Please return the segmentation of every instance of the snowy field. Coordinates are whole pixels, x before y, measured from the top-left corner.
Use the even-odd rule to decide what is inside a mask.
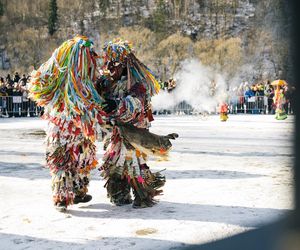
[[[166,169],[165,173],[167,180],[163,195],[159,197],[159,203],[152,208],[134,209],[129,205],[121,207],[112,206],[106,197],[106,193],[97,170],[93,171],[89,192],[94,197],[90,203],[71,206],[68,213],[59,213],[53,207],[51,198],[50,177],[48,170],[43,168],[45,147],[42,136],[37,133],[47,124],[39,119],[30,118],[0,119],[0,249],[155,249],[172,249],[196,243],[205,243],[233,235],[260,226],[278,219],[293,208],[293,185],[292,181],[293,147],[293,116],[284,121],[276,121],[273,116],[259,115],[231,115],[226,123],[219,122],[219,116],[211,116],[205,119],[194,116],[158,116],[153,123],[151,131],[159,134],[178,133],[180,137],[173,143],[173,149],[168,162],[149,161],[149,165],[156,170]],[[102,147],[100,142],[98,157],[102,156]]]

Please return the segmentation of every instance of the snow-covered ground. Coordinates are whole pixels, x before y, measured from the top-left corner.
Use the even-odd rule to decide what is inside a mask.
[[[293,209],[293,184],[292,180],[293,148],[293,116],[284,121],[276,121],[273,116],[257,115],[231,115],[226,123],[221,123],[216,115],[204,119],[198,116],[158,116],[153,123],[151,131],[159,134],[178,133],[180,137],[173,143],[173,149],[168,162],[149,161],[149,165],[156,170],[168,169],[165,172],[167,179],[163,195],[159,197],[159,203],[152,208],[134,209],[130,206],[117,207],[110,204],[97,169],[93,172],[89,192],[94,197],[90,203],[71,206],[68,213],[59,213],[53,207],[51,199],[50,177],[47,169],[43,169],[45,147],[42,136],[37,133],[47,124],[42,120],[30,118],[18,119],[0,119],[0,249],[7,249],[127,249],[174,249],[181,246],[196,243],[203,243],[226,237],[273,221],[285,215],[287,211]],[[99,159],[103,153],[99,142]]]

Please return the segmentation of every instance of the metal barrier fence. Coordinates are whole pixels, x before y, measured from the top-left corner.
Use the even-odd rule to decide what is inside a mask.
[[[195,110],[191,105],[185,102],[180,102],[180,103],[170,108],[164,109],[154,109],[154,114],[169,114],[182,115],[184,114],[189,115],[194,114]]]
[[[240,113],[251,114],[275,114],[275,109],[272,99],[265,96],[255,96],[250,98],[246,98],[242,96],[231,97],[227,102],[229,106],[229,113],[234,114]],[[35,102],[21,96],[0,96],[0,117],[29,117],[40,116],[43,110],[43,109],[35,104]],[[188,115],[208,113],[209,112],[200,112],[189,104],[184,101],[176,105],[171,108],[166,109],[154,110],[154,114],[163,114]],[[286,111],[289,115],[293,113],[290,102],[287,102],[285,106]],[[215,113],[215,114],[219,112],[219,108],[215,106],[215,110],[209,113]]]
[[[273,99],[269,98],[265,96],[255,96],[248,98],[243,97],[245,96],[236,96],[228,99],[227,102],[229,106],[229,113],[234,114],[240,113],[251,114],[275,114],[275,110],[276,108],[273,103]],[[219,108],[217,105],[214,110],[209,112],[205,111],[200,111],[193,107],[189,104],[184,101],[176,105],[171,108],[154,110],[154,114],[188,114],[186,115],[193,114],[206,114],[210,113],[215,114],[219,113]],[[292,110],[290,102],[288,102],[284,105],[287,113],[289,114],[293,114],[293,110]]]
[[[231,97],[228,101],[230,113],[235,114],[239,113],[252,114],[275,114],[276,107],[273,102],[273,98],[269,98],[266,96],[255,96],[247,98],[248,97],[241,96]],[[287,114],[293,114],[292,106],[290,102],[288,101],[284,104],[284,108]]]
[[[40,116],[43,109],[35,104],[36,103],[27,98],[23,98],[22,96],[0,96],[0,117],[29,117]]]
[[[228,102],[230,111],[230,113],[241,113],[260,114],[264,114],[273,113],[275,107],[273,107],[273,100],[265,96],[256,96],[250,97],[239,96],[231,98]]]

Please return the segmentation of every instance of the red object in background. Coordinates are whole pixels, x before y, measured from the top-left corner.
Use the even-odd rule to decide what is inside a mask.
[[[220,113],[227,113],[228,111],[228,105],[225,103],[221,103],[220,106]]]

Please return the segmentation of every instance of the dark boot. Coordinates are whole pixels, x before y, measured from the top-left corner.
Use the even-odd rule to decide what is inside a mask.
[[[123,195],[125,194],[120,193],[119,195],[116,195],[110,199],[111,203],[115,204],[116,206],[120,206],[127,205],[132,203],[131,195],[129,194]]]
[[[132,202],[130,191],[130,186],[126,179],[122,179],[118,176],[114,175],[115,176],[110,177],[106,185],[107,191],[107,195],[110,199],[111,203],[112,203],[118,206],[122,206],[124,205],[131,204]]]
[[[83,194],[85,195],[76,195],[73,201],[73,204],[84,203],[88,202],[92,200],[92,196],[88,194]]]
[[[87,195],[88,189],[87,187],[89,183],[89,179],[87,176],[81,177],[77,176],[79,175],[74,174],[73,177],[74,178],[73,185],[73,191],[75,195],[73,202],[73,204],[83,203],[90,202],[88,201],[92,200],[92,196],[88,194]]]
[[[67,205],[65,200],[55,203],[55,207],[57,211],[62,212],[66,212],[67,208]]]
[[[149,168],[146,164],[145,164],[141,166],[141,167],[143,171],[144,184],[143,185],[139,183],[136,179],[131,180],[132,184],[134,188],[133,192],[135,198],[133,204],[133,208],[140,208],[151,207],[156,204],[154,197],[161,194],[162,192],[163,191],[158,189],[165,185],[165,176],[161,175],[160,172],[152,173]]]
[[[138,208],[142,208],[151,207],[157,203],[155,202],[150,194],[146,195],[140,195],[139,192],[138,192],[134,190],[133,192],[135,197],[132,207],[138,209]],[[141,197],[142,196],[144,197]]]

